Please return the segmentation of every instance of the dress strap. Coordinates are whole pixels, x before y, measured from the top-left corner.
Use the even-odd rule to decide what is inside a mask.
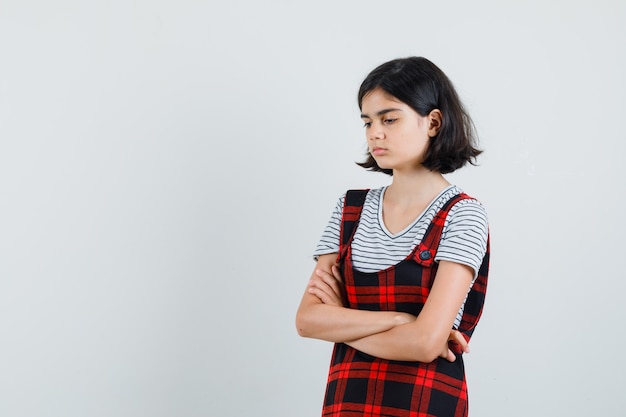
[[[340,248],[337,260],[337,262],[344,257],[351,242],[360,218],[363,206],[369,189],[359,189],[355,190],[347,190],[342,211],[342,216],[340,230]]]
[[[451,208],[458,202],[465,199],[470,199],[471,197],[463,192],[450,198],[436,214],[428,227],[420,244],[415,247],[413,258],[414,260],[423,266],[429,267],[434,263],[434,259],[441,239],[441,236],[446,219]]]
[[[465,336],[468,341],[472,335],[478,321],[481,316],[485,299],[488,279],[490,252],[490,239],[488,235],[486,251],[477,275],[465,301],[463,313],[459,329]],[[451,198],[440,210],[436,215],[426,231],[421,243],[417,245],[412,258],[418,263],[425,267],[433,266],[436,253],[441,240],[441,236],[446,219],[451,208],[460,201],[466,199],[473,199],[469,195],[462,193]]]

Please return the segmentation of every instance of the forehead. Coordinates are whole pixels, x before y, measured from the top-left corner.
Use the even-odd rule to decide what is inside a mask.
[[[361,104],[362,115],[365,117],[372,116],[383,110],[392,111],[400,111],[408,109],[409,106],[395,97],[380,88],[377,88],[364,95]]]

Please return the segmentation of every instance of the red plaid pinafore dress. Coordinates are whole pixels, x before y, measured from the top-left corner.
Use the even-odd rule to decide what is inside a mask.
[[[453,363],[441,358],[429,363],[383,360],[356,350],[343,343],[339,343],[334,346],[323,408],[323,416],[360,417],[364,416],[411,417],[466,417],[468,412],[467,392],[462,354],[456,352],[457,359]],[[398,311],[418,315],[427,298],[437,271],[437,264],[434,260],[447,214],[456,202],[470,197],[465,194],[455,195],[444,205],[431,222],[420,244],[416,246],[406,259],[396,265],[375,273],[366,273],[355,270],[351,262],[351,242],[360,217],[367,190],[350,190],[346,195],[341,223],[339,260],[345,284],[348,307],[376,311]],[[459,329],[469,341],[481,314],[486,292],[489,258],[489,241],[487,250],[477,277],[467,298]]]

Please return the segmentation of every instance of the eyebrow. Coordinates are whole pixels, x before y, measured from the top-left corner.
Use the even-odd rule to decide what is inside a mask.
[[[402,111],[401,109],[395,108],[388,108],[378,111],[376,114],[376,116],[381,116],[390,112],[397,111]],[[362,113],[361,116],[361,118],[370,118],[370,116]]]

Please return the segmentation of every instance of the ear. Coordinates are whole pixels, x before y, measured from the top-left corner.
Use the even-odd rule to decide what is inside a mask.
[[[442,112],[438,109],[434,109],[429,113],[428,118],[429,123],[428,134],[429,137],[435,137],[439,132],[442,126]]]

